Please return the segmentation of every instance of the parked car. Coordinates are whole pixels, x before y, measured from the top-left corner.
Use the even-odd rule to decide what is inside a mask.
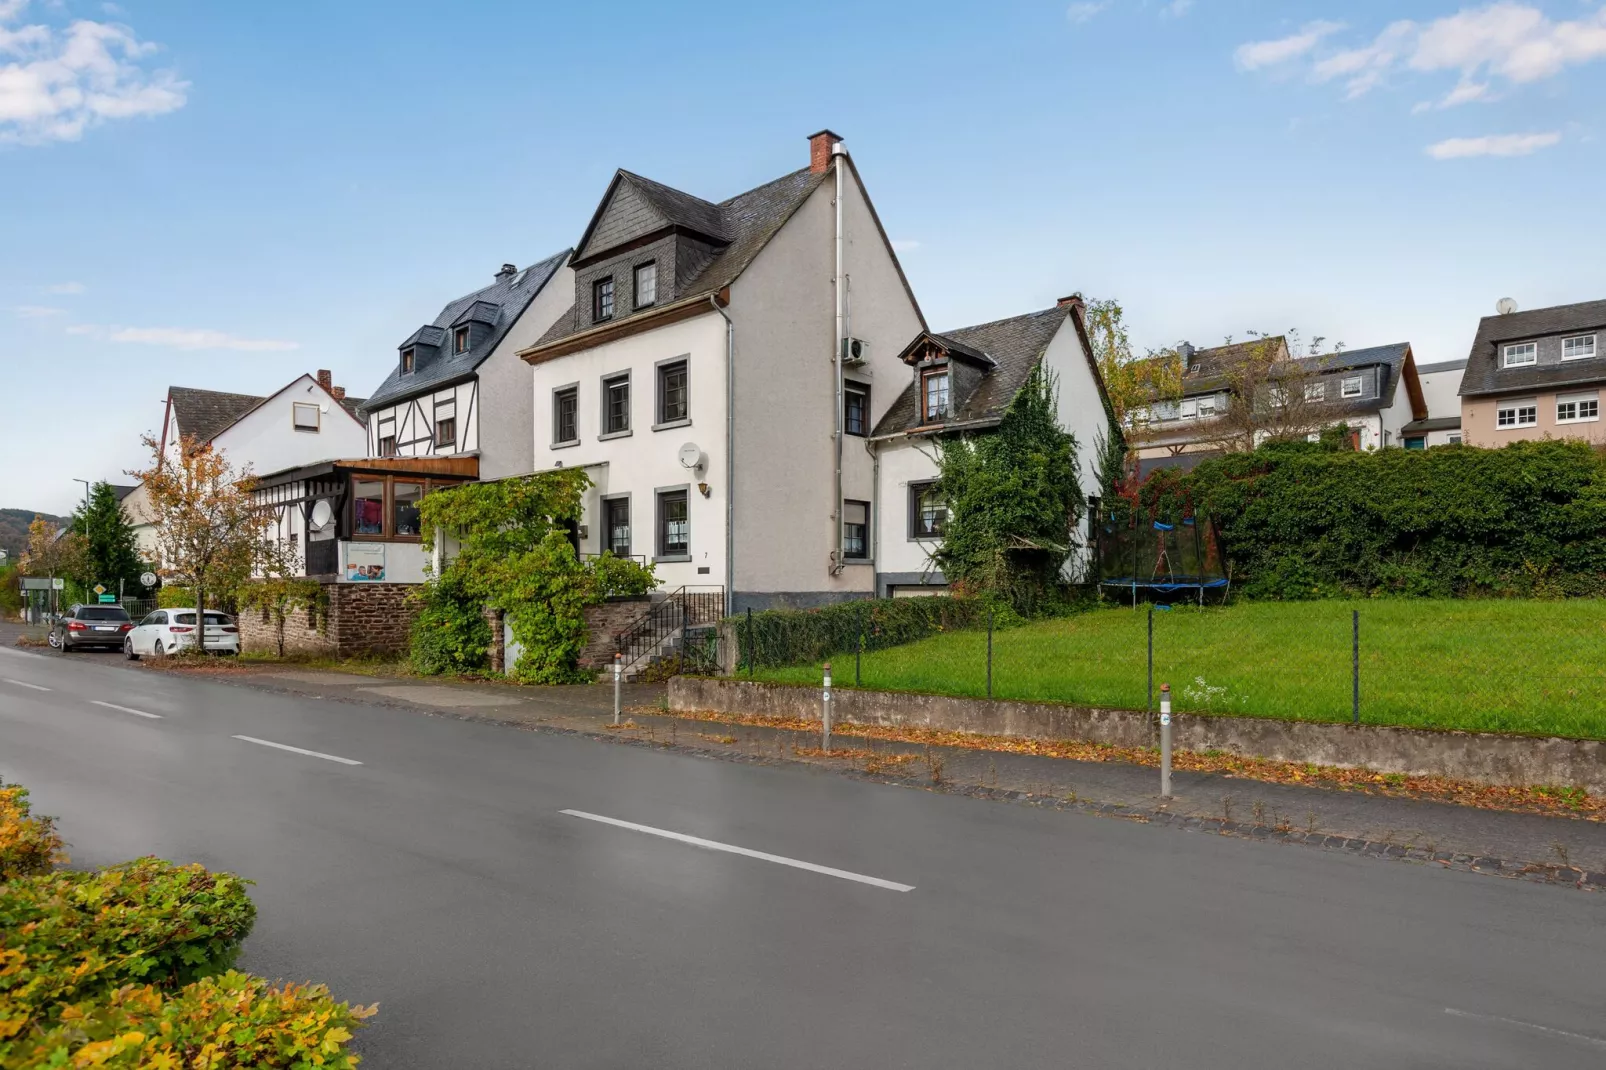
[[[125,636],[134,627],[126,610],[121,605],[77,605],[53,623],[49,636],[50,645],[65,652],[95,647],[114,650],[123,645]]]
[[[170,608],[153,611],[140,621],[126,636],[123,646],[125,655],[132,661],[147,655],[161,657],[194,648],[197,640],[196,609]],[[220,611],[207,611],[205,615],[204,650],[209,653],[237,655],[240,649],[238,629],[233,619]]]

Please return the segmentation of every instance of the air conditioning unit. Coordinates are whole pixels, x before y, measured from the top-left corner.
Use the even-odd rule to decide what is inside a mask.
[[[869,359],[870,345],[866,340],[854,338],[845,338],[843,342],[843,364],[851,366],[856,366],[864,363]]]

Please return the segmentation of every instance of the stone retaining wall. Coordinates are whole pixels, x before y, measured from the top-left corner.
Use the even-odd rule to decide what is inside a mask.
[[[394,583],[324,583],[323,589],[327,602],[327,620],[316,628],[312,613],[304,608],[288,615],[285,627],[285,652],[340,657],[364,654],[399,654],[408,651],[411,625],[420,608],[408,597],[418,585]],[[270,614],[251,608],[238,615],[243,650],[273,652],[277,649],[276,627]]]
[[[651,606],[650,595],[612,598],[585,609],[584,614],[588,631],[588,642],[578,659],[578,664],[583,667],[601,670],[611,665],[617,648],[616,634],[646,613]]]
[[[1596,741],[1253,718],[1180,714],[1175,717],[1173,739],[1178,750],[1214,750],[1269,759],[1417,775],[1439,775],[1487,784],[1514,786],[1549,785],[1575,787],[1606,794],[1606,744]],[[1154,729],[1148,714],[1138,711],[846,689],[833,691],[834,719],[847,723],[916,727],[1033,739],[1086,741],[1124,746],[1152,746]],[[732,680],[676,677],[669,684],[669,708],[820,719],[820,689]]]

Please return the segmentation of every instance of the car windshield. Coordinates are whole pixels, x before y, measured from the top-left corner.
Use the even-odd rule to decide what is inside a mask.
[[[230,623],[229,618],[220,613],[206,612],[206,624],[211,627],[226,625]],[[196,620],[196,614],[192,611],[174,614],[174,623],[181,624],[194,625]]]
[[[79,620],[102,621],[116,621],[121,622],[131,620],[123,606],[106,606],[104,607],[84,607],[78,611],[77,616]]]

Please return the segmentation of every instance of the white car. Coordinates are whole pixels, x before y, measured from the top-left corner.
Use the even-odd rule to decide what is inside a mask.
[[[197,638],[196,609],[170,608],[153,611],[141,620],[125,638],[123,649],[128,660],[136,660],[145,655],[160,657],[194,648]],[[240,649],[238,629],[233,620],[221,611],[206,611],[205,650],[210,653],[237,655]]]

